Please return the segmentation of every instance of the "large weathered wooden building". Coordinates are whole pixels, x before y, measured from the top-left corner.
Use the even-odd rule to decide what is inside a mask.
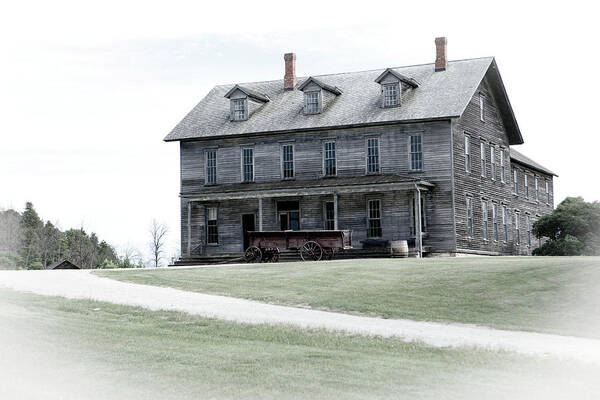
[[[406,240],[414,244],[433,254],[528,254],[538,245],[531,233],[532,222],[553,210],[553,172],[514,150],[523,140],[494,58],[446,61],[446,38],[436,38],[436,63],[358,72],[296,78],[295,54],[285,54],[285,77],[281,80],[215,86],[173,130],[164,140],[180,142],[181,192],[181,238],[183,258],[200,254],[241,253],[245,248],[245,232],[251,230],[351,229],[354,247],[361,248],[367,239]]]

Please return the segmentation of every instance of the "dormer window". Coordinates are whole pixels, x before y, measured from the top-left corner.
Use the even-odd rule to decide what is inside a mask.
[[[307,114],[315,114],[320,113],[322,108],[320,98],[321,91],[311,91],[304,93],[305,103],[305,109]]]
[[[322,112],[327,105],[329,103],[337,96],[342,94],[342,91],[338,88],[325,83],[312,77],[308,77],[297,89],[304,92],[304,107],[303,105],[304,114],[310,115],[311,114],[318,114]]]
[[[413,89],[419,86],[418,82],[399,73],[392,69],[388,68],[379,75],[375,81],[381,85],[381,107],[386,108],[400,106],[402,102],[402,96],[403,90]]]
[[[260,108],[264,104],[270,101],[268,96],[259,93],[244,87],[236,85],[226,93],[224,97],[230,99],[230,121],[246,121],[252,113]],[[248,103],[251,102],[252,106]]]
[[[391,83],[382,85],[383,89],[384,107],[390,107],[398,105],[400,103],[399,98],[399,83]]]
[[[233,117],[232,119],[235,121],[242,121],[247,119],[247,108],[246,104],[247,100],[245,99],[234,99],[233,101],[232,99]]]

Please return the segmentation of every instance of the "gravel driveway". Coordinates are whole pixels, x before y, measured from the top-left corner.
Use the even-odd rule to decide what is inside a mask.
[[[122,282],[97,276],[86,271],[0,271],[0,287],[43,295],[59,296],[75,299],[89,299],[131,306],[138,306],[152,310],[173,310],[207,317],[252,324],[285,324],[304,328],[323,329],[353,334],[386,337],[396,337],[406,341],[419,341],[434,347],[473,347],[491,350],[503,350],[529,355],[543,355],[577,360],[600,364],[600,340],[518,331],[497,330],[481,326],[437,323],[397,319],[384,319],[267,304],[243,299],[189,292],[176,289]]]

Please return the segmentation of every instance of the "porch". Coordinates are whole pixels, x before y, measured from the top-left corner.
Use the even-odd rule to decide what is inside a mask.
[[[194,260],[201,261],[225,261],[234,259],[248,247],[245,238],[247,231],[345,229],[353,230],[353,250],[347,252],[348,257],[377,256],[389,255],[389,249],[368,250],[363,242],[373,239],[385,241],[413,239],[415,252],[419,257],[423,252],[424,197],[433,188],[434,184],[415,178],[389,174],[342,178],[325,178],[313,180],[293,180],[259,183],[245,183],[205,187],[200,193],[182,195],[182,263]],[[423,218],[413,218],[419,214]]]

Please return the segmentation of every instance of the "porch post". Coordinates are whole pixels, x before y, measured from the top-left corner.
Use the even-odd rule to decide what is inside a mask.
[[[187,203],[187,256],[191,258],[191,218],[192,204],[191,200],[188,200]]]
[[[422,208],[421,200],[420,191],[417,185],[415,184],[415,215],[415,228],[416,238],[415,242],[417,253],[417,257],[421,258],[422,254],[422,237],[421,214],[421,206]]]
[[[338,196],[337,192],[334,192],[333,196],[334,216],[334,230],[338,230]]]
[[[264,198],[260,197],[258,199],[258,209],[259,213],[258,218],[258,230],[262,232],[263,230],[263,199]]]

